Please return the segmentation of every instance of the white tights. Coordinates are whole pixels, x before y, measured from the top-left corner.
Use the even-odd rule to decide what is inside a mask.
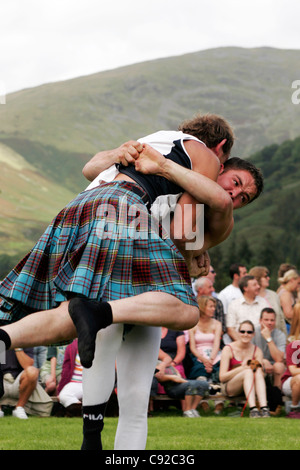
[[[119,405],[119,418],[115,441],[115,450],[145,450],[147,435],[147,415],[150,391],[154,372],[157,362],[161,338],[161,327],[134,326],[130,332],[126,334],[123,341],[123,324],[114,324],[100,331],[97,335],[95,357],[91,369],[83,369],[83,406],[91,406],[106,403],[109,399],[115,383],[115,360],[117,367],[117,393]]]

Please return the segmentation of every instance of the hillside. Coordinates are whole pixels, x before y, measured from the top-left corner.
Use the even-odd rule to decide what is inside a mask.
[[[0,160],[1,164],[0,185],[0,254],[20,256],[28,250],[58,210],[87,184],[80,172],[85,162],[97,151],[114,147],[125,141],[161,129],[175,129],[181,121],[199,112],[211,112],[224,115],[234,127],[237,138],[233,154],[252,159],[262,167],[266,178],[266,191],[260,199],[236,215],[235,232],[220,251],[220,263],[228,261],[228,256],[237,256],[237,250],[252,257],[265,242],[270,247],[270,240],[265,241],[269,232],[277,244],[276,261],[292,255],[291,250],[299,246],[298,233],[284,216],[287,212],[279,216],[274,215],[281,207],[281,202],[286,197],[285,207],[291,207],[290,194],[299,194],[299,166],[298,137],[300,133],[300,106],[292,103],[292,82],[299,77],[300,51],[267,48],[247,49],[233,47],[216,49],[151,61],[62,82],[48,84],[7,95],[6,105],[0,105]],[[286,245],[289,251],[288,255],[282,251]],[[281,223],[281,218],[286,224],[285,228]],[[289,230],[288,242],[285,234]]]
[[[8,255],[21,252],[25,253],[31,247],[33,243],[56,214],[74,195],[62,186],[54,183],[44,177],[30,164],[19,154],[13,151],[8,147],[0,143],[0,162],[1,166],[0,179],[0,253],[4,253]]]
[[[212,112],[223,115],[234,125],[238,137],[235,152],[244,158],[267,145],[298,137],[299,108],[291,103],[292,83],[299,75],[300,51],[267,48],[247,49],[233,47],[213,49],[180,56],[146,62],[61,82],[48,84],[7,95],[7,105],[0,106],[1,138],[25,139],[72,153],[92,154],[101,149],[109,148],[131,138],[136,138],[159,129],[169,129],[177,127],[178,123],[198,112]]]

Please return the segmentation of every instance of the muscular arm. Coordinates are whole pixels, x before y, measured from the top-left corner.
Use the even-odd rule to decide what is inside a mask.
[[[138,157],[143,148],[142,144],[136,141],[128,141],[119,147],[115,149],[102,151],[96,154],[92,159],[87,162],[82,171],[84,176],[90,181],[92,181],[103,171],[107,169],[111,166],[118,163],[122,163],[124,166],[128,166],[129,164],[133,164]]]

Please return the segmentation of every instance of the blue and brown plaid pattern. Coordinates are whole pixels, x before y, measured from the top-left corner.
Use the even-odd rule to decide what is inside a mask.
[[[172,294],[188,304],[197,305],[191,287],[191,282],[185,262],[182,256],[169,238],[163,239],[153,225],[150,215],[142,201],[141,197],[133,192],[136,185],[121,181],[112,183],[105,183],[94,189],[82,192],[57,215],[29,254],[16,266],[0,284],[0,320],[7,322],[15,321],[32,312],[54,308],[71,295],[79,295],[98,300],[114,300],[133,296],[150,291],[160,291]]]

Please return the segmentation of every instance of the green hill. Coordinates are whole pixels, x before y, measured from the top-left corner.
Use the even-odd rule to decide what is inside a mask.
[[[232,154],[252,159],[261,166],[266,177],[266,191],[261,198],[237,215],[234,233],[220,250],[220,266],[238,254],[237,249],[254,261],[264,243],[269,247],[276,243],[276,263],[281,262],[282,258],[298,256],[295,243],[299,243],[296,225],[287,220],[287,209],[279,216],[282,207],[291,208],[299,193],[298,150],[300,106],[292,103],[292,82],[299,77],[300,51],[265,48],[247,49],[231,47],[215,49],[141,63],[109,71],[23,90],[7,96],[6,104],[0,106],[0,161],[1,165],[0,184],[0,254],[19,256],[25,254],[58,210],[87,184],[80,172],[85,162],[97,151],[114,147],[129,139],[134,139],[159,129],[174,129],[183,120],[199,112],[221,114],[231,122],[238,137]],[[272,244],[267,239],[268,233],[272,238]],[[296,208],[291,218],[296,218]]]
[[[19,154],[0,142],[0,162],[1,166],[0,181],[0,253],[11,255],[21,252],[25,253],[31,247],[33,243],[56,214],[73,196],[73,193],[62,186],[54,183],[41,175],[38,171]]]

